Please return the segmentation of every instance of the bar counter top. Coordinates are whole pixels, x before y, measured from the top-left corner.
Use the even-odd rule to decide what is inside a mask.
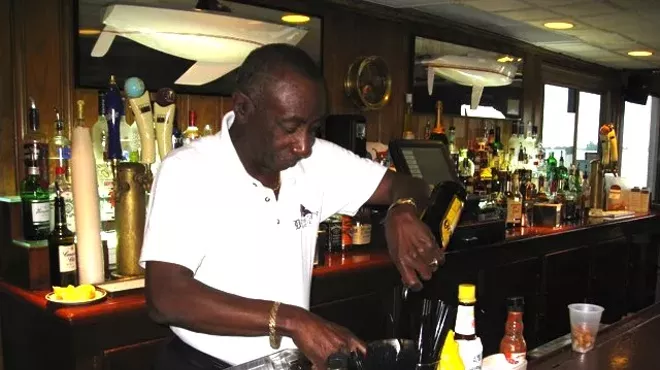
[[[660,340],[660,303],[656,303],[622,320],[599,331],[594,348],[589,352],[582,354],[572,351],[570,343],[556,351],[540,358],[529,361],[528,370],[547,370],[614,369],[655,370],[660,368],[660,357],[657,353],[657,344]]]
[[[0,281],[0,292],[11,295],[39,308],[45,311],[50,311],[56,316],[73,324],[81,322],[86,322],[108,314],[119,315],[145,309],[145,298],[143,292],[129,293],[112,297],[108,296],[104,301],[84,306],[56,306],[44,298],[51,291],[45,290],[27,290],[5,281]],[[386,250],[370,248],[363,250],[358,250],[342,253],[326,254],[326,265],[315,267],[313,274],[314,278],[320,278],[362,270],[393,266]]]
[[[50,292],[45,290],[36,290],[32,291],[24,289],[5,281],[0,281],[0,292],[14,296],[44,310],[48,310],[61,319],[73,324],[95,319],[101,316],[109,314],[118,315],[135,311],[145,310],[145,298],[142,292],[120,295],[113,297],[109,296],[102,302],[85,306],[70,307],[62,306],[56,307],[45,299],[45,295]],[[313,273],[314,279],[318,279],[365,270],[395,268],[385,247],[370,247],[363,249],[356,249],[339,253],[326,253],[324,265],[315,267]],[[625,223],[657,217],[653,212],[652,214],[640,215],[630,218],[605,221],[592,221],[555,228],[539,227],[530,227],[507,231],[506,241],[490,246],[491,247],[501,244],[573,232],[587,228]],[[475,246],[470,248],[483,248],[488,246]],[[450,246],[449,254],[453,253]]]

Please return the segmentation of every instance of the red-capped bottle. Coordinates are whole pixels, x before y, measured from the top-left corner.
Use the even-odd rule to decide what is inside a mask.
[[[505,327],[505,333],[500,344],[500,352],[503,353],[508,361],[513,364],[518,364],[526,359],[527,348],[523,333],[523,321],[524,301],[524,297],[512,297],[507,299],[507,305],[508,315]]]

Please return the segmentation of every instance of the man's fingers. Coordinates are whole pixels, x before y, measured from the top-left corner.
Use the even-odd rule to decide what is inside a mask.
[[[410,288],[414,291],[418,291],[422,288],[422,284],[413,268],[409,267],[404,264],[400,262],[398,265],[399,269],[404,285]]]

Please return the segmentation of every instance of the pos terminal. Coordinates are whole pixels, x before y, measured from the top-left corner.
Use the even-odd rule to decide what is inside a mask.
[[[467,194],[459,179],[449,154],[448,148],[441,142],[426,140],[407,140],[397,139],[391,141],[389,145],[389,153],[396,171],[422,179],[433,189],[430,200],[429,205],[422,215],[422,221],[426,223],[436,237],[439,244],[446,248],[452,235],[452,250],[468,246],[494,243],[503,240],[505,236],[505,229],[503,220],[479,221],[477,215],[480,211],[481,198],[475,195]]]

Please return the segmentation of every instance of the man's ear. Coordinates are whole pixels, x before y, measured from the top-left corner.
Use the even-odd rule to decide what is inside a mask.
[[[253,113],[254,109],[254,105],[251,99],[243,93],[238,91],[233,94],[232,98],[233,102],[233,110],[236,117],[235,121],[241,123],[246,122],[248,117]]]

